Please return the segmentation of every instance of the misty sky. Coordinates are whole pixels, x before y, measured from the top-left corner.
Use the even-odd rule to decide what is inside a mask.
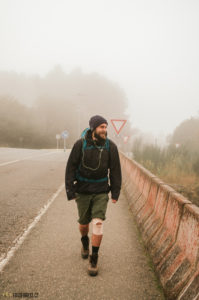
[[[157,135],[170,133],[182,120],[199,114],[199,0],[193,0],[44,0],[0,0],[0,70],[7,71],[15,71],[28,74],[37,73],[43,76],[59,63],[67,73],[79,66],[83,72],[97,72],[118,83],[123,88],[127,95],[133,125],[144,131],[150,131]]]

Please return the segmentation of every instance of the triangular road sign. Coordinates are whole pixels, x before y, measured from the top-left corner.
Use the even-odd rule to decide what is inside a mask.
[[[119,134],[122,129],[127,121],[128,120],[115,119],[111,119],[111,122],[117,134]]]

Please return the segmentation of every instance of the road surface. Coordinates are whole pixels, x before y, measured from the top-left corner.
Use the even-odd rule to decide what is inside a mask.
[[[118,202],[114,205],[109,199],[107,218],[104,223],[104,233],[99,253],[99,275],[91,278],[87,273],[88,260],[82,260],[80,253],[81,244],[77,221],[78,215],[75,201],[67,201],[64,186],[64,179],[66,162],[70,151],[13,149],[5,148],[0,148],[0,236],[0,299],[9,299],[15,296],[34,296],[34,299],[44,300],[51,299],[76,300],[80,299],[111,300],[121,299],[130,300],[146,300],[165,299],[152,268],[150,260],[144,248],[132,216],[122,192]],[[92,228],[88,234],[91,235]]]

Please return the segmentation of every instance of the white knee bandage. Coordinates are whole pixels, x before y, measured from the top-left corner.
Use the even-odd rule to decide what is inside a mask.
[[[93,228],[93,234],[98,235],[102,235],[103,233],[103,220],[99,218],[95,218],[92,220]]]

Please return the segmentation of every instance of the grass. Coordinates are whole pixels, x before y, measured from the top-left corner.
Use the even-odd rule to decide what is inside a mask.
[[[151,156],[147,158],[146,151],[144,155],[140,154],[136,160],[147,169],[151,171],[155,175],[161,179],[166,183],[172,187],[178,192],[187,198],[193,203],[199,207],[199,173],[196,173],[193,168],[193,159],[188,156],[188,157],[183,156],[179,154],[174,156],[166,157],[166,159],[164,155],[160,156],[158,161],[156,157]]]

